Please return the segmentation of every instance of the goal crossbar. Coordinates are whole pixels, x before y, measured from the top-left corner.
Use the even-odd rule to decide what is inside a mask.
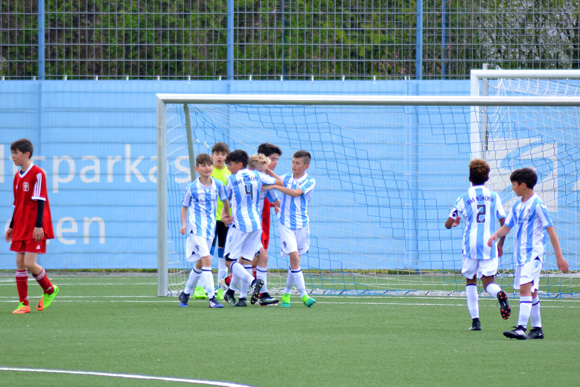
[[[158,101],[162,104],[226,104],[287,105],[365,105],[388,106],[503,106],[566,106],[571,107],[580,106],[580,97],[504,97],[500,98],[487,96],[413,96],[405,95],[383,96],[367,95],[351,96],[329,95],[296,95],[258,94],[254,95],[242,94],[157,94]]]

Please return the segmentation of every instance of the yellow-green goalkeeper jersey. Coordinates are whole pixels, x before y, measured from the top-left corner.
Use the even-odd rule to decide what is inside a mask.
[[[227,182],[227,179],[231,174],[228,168],[224,167],[223,169],[219,169],[215,167],[212,173],[212,177],[216,179],[221,181],[224,185],[225,186]],[[223,207],[223,202],[218,198],[217,208],[216,219],[221,222],[221,215]]]

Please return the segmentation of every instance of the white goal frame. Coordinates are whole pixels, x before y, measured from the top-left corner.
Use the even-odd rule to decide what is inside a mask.
[[[580,97],[499,97],[481,96],[481,82],[487,78],[539,78],[544,79],[569,78],[580,79],[580,70],[471,70],[471,96],[417,96],[401,95],[393,96],[359,95],[346,96],[342,95],[275,95],[253,94],[157,94],[157,118],[158,228],[158,296],[168,296],[168,247],[167,240],[168,222],[166,210],[167,160],[166,148],[167,104],[180,104],[186,106],[190,104],[241,104],[264,105],[365,105],[388,106],[471,106],[471,150],[473,157],[481,157],[483,150],[480,129],[477,125],[481,107],[490,106],[543,106],[580,107]]]

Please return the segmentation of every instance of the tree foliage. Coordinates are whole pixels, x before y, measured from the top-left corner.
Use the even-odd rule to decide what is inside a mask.
[[[281,76],[292,79],[338,79],[345,76],[352,80],[375,76],[380,79],[415,77],[417,62],[422,64],[423,78],[467,78],[471,68],[480,68],[484,62],[504,68],[578,68],[580,64],[580,0],[496,0],[481,2],[462,0],[423,0],[422,34],[417,34],[417,0],[234,0],[233,78],[277,79]],[[46,0],[45,5],[45,77],[108,78],[175,78],[214,79],[228,76],[228,47],[227,0],[140,0],[89,0],[81,2],[69,0]],[[0,75],[16,78],[27,78],[38,75],[38,0],[0,0]],[[423,50],[421,61],[417,59],[418,46]]]

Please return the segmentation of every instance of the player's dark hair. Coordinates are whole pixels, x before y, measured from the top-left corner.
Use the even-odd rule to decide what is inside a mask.
[[[209,165],[213,165],[213,160],[210,155],[209,155],[205,153],[200,153],[202,154],[197,155],[196,160],[196,166],[205,165],[203,164]]]
[[[226,143],[222,142],[217,142],[212,148],[212,154],[216,152],[220,152],[228,154],[230,153],[230,149],[228,145]]]
[[[248,164],[249,157],[247,153],[245,151],[241,150],[235,150],[228,154],[226,158],[226,164],[230,162],[238,163],[241,162],[244,168],[246,168]]]
[[[280,148],[270,143],[263,143],[261,144],[260,144],[257,150],[258,155],[259,153],[263,154],[268,157],[272,155],[273,154],[278,154],[280,157],[282,154],[282,152]]]
[[[489,165],[486,161],[479,159],[475,159],[470,162],[469,167],[469,174],[470,180],[473,185],[483,185],[489,179],[489,175],[490,169]]]
[[[305,164],[309,165],[311,161],[311,155],[309,152],[302,150],[298,150],[300,151],[295,152],[293,156],[293,158],[302,158],[304,163]]]
[[[34,149],[33,145],[31,141],[27,139],[20,139],[16,141],[15,141],[11,144],[10,151],[14,151],[18,150],[23,153],[30,152],[30,157],[32,157],[34,150]]]
[[[537,174],[533,169],[529,168],[522,168],[520,169],[514,170],[510,176],[511,183],[516,182],[519,184],[525,183],[529,189],[533,189],[537,182]]]

